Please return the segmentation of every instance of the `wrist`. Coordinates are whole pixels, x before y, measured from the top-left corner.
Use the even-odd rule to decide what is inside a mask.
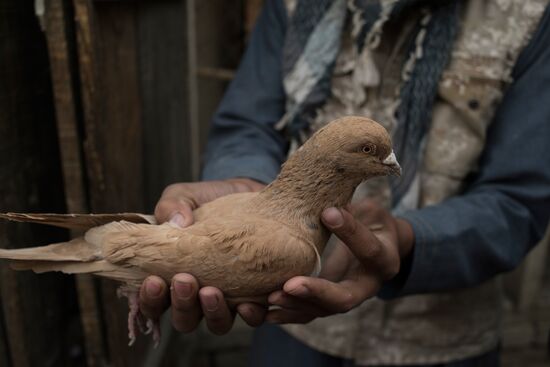
[[[265,186],[264,184],[249,178],[232,178],[224,180],[232,186],[232,190],[234,193],[249,192],[256,192],[262,190]]]
[[[413,249],[414,243],[415,238],[414,231],[411,225],[407,220],[400,218],[396,218],[397,235],[398,241],[399,254],[401,259],[403,259],[409,255]]]

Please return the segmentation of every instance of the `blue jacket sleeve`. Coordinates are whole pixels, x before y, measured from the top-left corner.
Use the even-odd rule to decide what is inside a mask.
[[[260,16],[236,75],[229,87],[212,121],[211,130],[207,146],[202,176],[203,180],[223,179],[237,177],[248,177],[264,183],[270,183],[279,172],[280,166],[286,157],[287,145],[284,136],[274,129],[274,124],[283,116],[285,108],[285,95],[282,82],[282,52],[286,28],[286,10],[281,0],[267,0]]]
[[[399,275],[383,287],[380,296],[386,298],[404,295],[447,290],[476,285],[499,273],[513,269],[541,238],[548,223],[550,212],[550,13],[548,8],[534,37],[520,56],[514,70],[514,81],[506,93],[488,133],[488,139],[480,162],[481,170],[463,194],[436,205],[407,213],[402,216],[411,223],[415,233],[415,244],[413,252],[406,260]]]

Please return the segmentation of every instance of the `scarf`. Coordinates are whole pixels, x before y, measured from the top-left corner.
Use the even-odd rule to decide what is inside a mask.
[[[358,56],[366,50],[375,50],[379,45],[384,25],[389,19],[405,15],[413,8],[422,8],[422,14],[415,29],[415,36],[409,45],[408,54],[402,70],[401,84],[395,105],[394,116],[396,123],[392,138],[395,152],[404,171],[400,178],[390,180],[393,207],[397,205],[405,195],[417,173],[423,139],[428,129],[441,75],[449,61],[458,28],[461,1],[457,0],[299,0],[289,21],[283,52],[283,72],[286,97],[286,113],[276,126],[280,130],[284,129],[293,146],[304,142],[310,131],[309,127],[319,109],[331,95],[331,77],[339,51],[342,34],[349,21]]]

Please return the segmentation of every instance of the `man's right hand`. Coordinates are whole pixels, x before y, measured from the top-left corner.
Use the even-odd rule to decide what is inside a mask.
[[[206,287],[200,288],[197,280],[190,274],[182,273],[174,276],[169,288],[163,279],[157,276],[150,276],[144,281],[140,290],[140,309],[145,316],[153,320],[158,320],[168,307],[172,305],[172,323],[175,329],[184,332],[191,332],[197,327],[203,316],[209,329],[216,334],[224,334],[231,329],[235,315],[230,311],[222,293],[219,289],[212,287]],[[251,179],[238,178],[222,181],[210,181],[191,183],[179,183],[168,186],[164,191],[155,209],[155,216],[158,223],[170,222],[183,228],[194,223],[193,210],[208,202],[232,193],[259,191],[265,186]],[[246,322],[252,325],[259,324],[263,321],[264,313],[259,307],[243,304],[236,309],[242,315]]]
[[[158,223],[163,223],[169,221],[183,228],[189,226],[194,222],[193,215],[193,210],[206,203],[226,195],[235,193],[259,191],[266,186],[250,179],[240,178],[221,181],[209,181],[189,183],[178,183],[167,186],[163,192],[155,208],[155,216]]]

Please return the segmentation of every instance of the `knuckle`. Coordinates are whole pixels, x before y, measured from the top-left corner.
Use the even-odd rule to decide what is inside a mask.
[[[155,207],[154,213],[156,217],[160,216],[165,215],[170,211],[173,209],[174,205],[175,204],[173,200],[165,199],[160,198],[162,199],[157,202],[157,203]]]
[[[338,310],[340,313],[344,313],[348,312],[355,307],[355,298],[352,293],[346,293],[342,298],[338,306]]]
[[[184,183],[174,183],[167,186],[166,187],[163,191],[161,196],[163,197],[166,196],[172,196],[174,195],[186,187],[186,184]]]
[[[375,241],[371,241],[367,242],[363,242],[362,246],[362,250],[360,254],[360,260],[366,261],[369,262],[375,261],[380,258],[383,254],[383,248],[379,242]]]
[[[340,228],[339,234],[346,239],[350,239],[357,235],[357,224],[355,220],[354,219],[352,220],[346,221],[344,225]]]

